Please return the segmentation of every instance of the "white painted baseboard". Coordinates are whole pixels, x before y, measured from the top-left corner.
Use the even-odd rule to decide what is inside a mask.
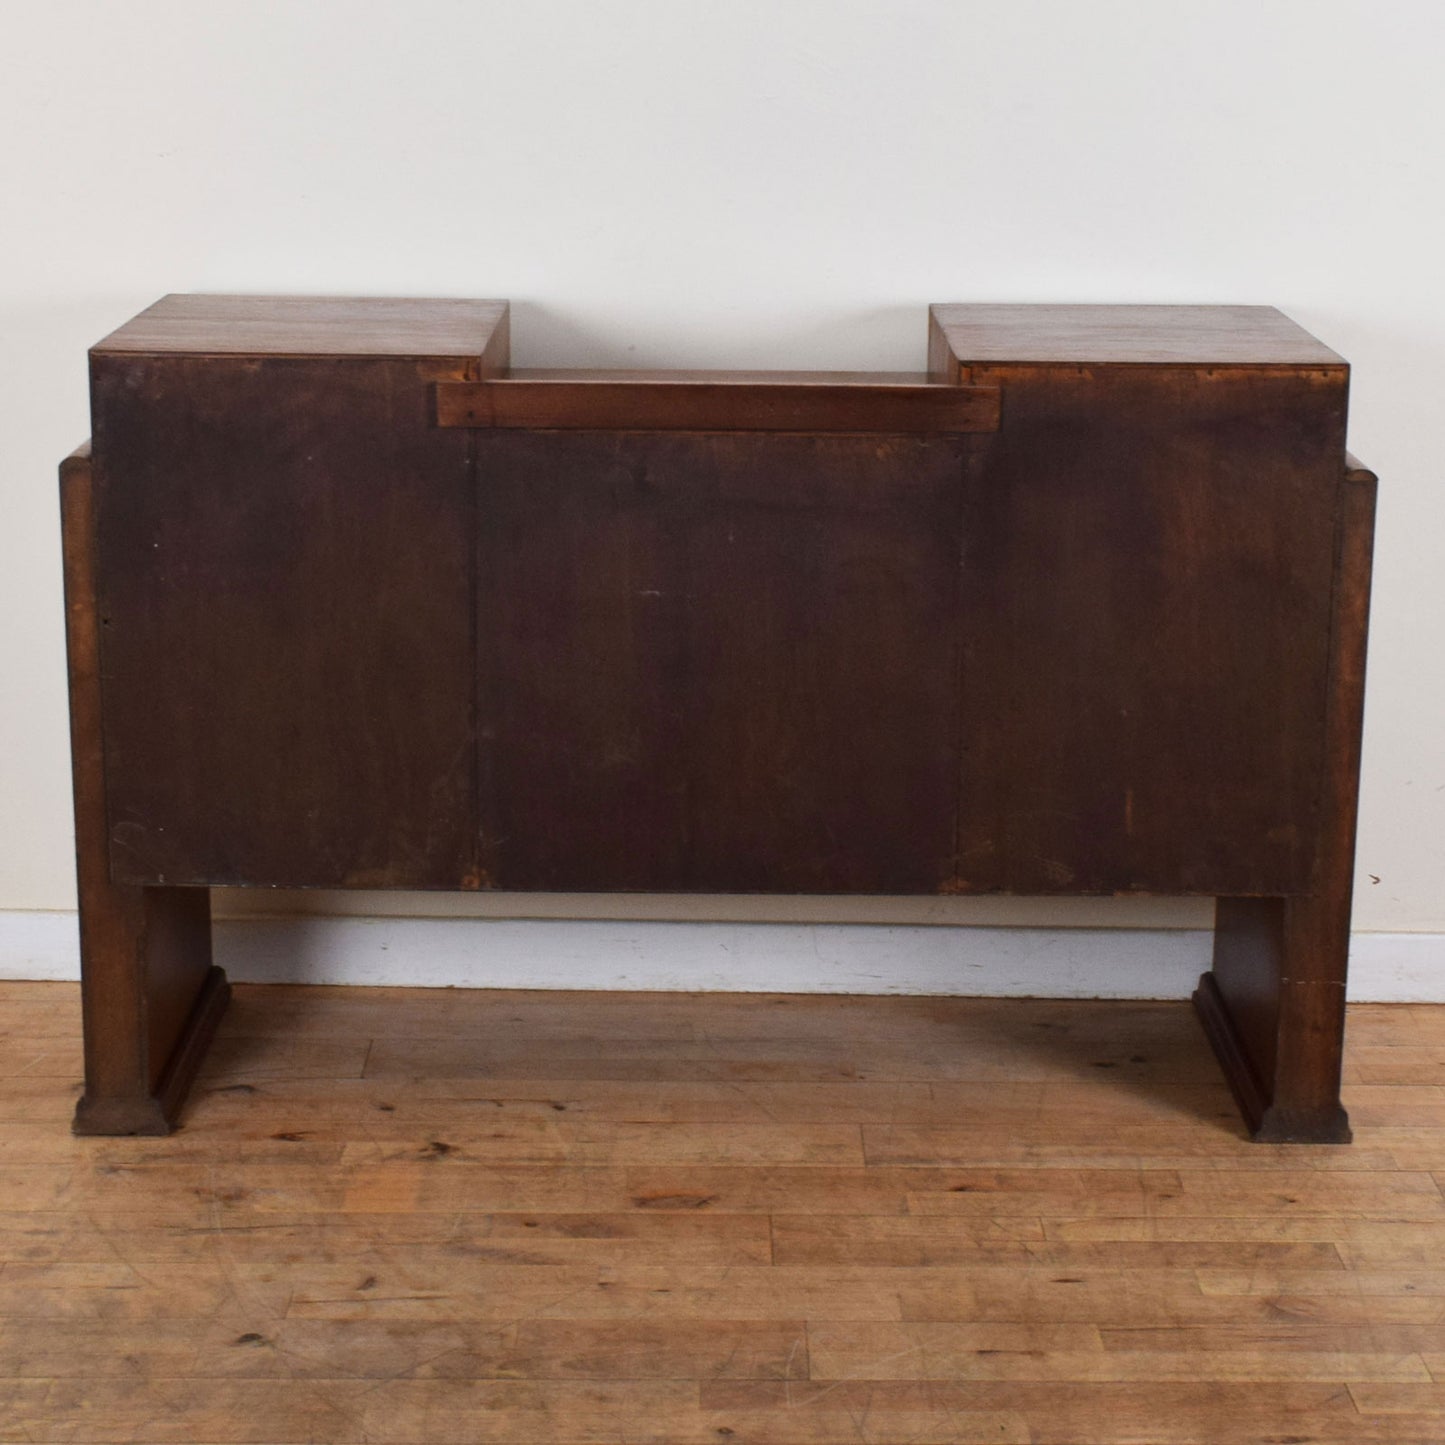
[[[233,980],[374,985],[712,991],[824,992],[1176,999],[1190,993],[1209,960],[1210,934],[1200,929],[893,926],[853,924],[710,923],[313,916],[301,918],[227,918],[215,924],[216,957]],[[1369,933],[1353,938],[1350,995],[1356,1001],[1445,1002],[1445,933]],[[0,979],[73,979],[78,977],[77,925],[74,913],[0,910]]]

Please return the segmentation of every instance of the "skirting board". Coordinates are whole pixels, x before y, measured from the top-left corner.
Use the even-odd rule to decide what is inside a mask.
[[[698,991],[823,992],[1101,998],[1188,998],[1210,958],[1210,934],[1205,930],[647,922],[315,916],[303,918],[233,918],[215,923],[215,957],[233,981],[382,985]],[[1369,933],[1354,936],[1349,997],[1357,1002],[1445,1002],[1445,933]],[[0,979],[78,979],[78,937],[75,913],[0,910]]]

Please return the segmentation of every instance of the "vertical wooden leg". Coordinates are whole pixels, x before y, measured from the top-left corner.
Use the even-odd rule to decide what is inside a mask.
[[[123,887],[110,882],[101,723],[99,636],[103,621],[97,607],[92,474],[87,447],[61,464],[61,487],[82,968],[85,1087],[72,1127],[79,1134],[165,1134],[173,1124],[230,994],[223,972],[211,963],[209,891],[203,888]]]
[[[166,1134],[176,1120],[230,995],[223,971],[211,964],[209,892],[205,889],[125,888],[102,883],[82,888],[81,929],[85,1088],[72,1124],[76,1134]]]
[[[1344,472],[1339,497],[1328,694],[1326,700],[1326,765],[1321,797],[1314,890],[1307,896],[1283,898],[1220,898],[1217,903],[1213,966],[1196,991],[1195,1004],[1254,1138],[1261,1141],[1339,1143],[1351,1138],[1347,1117],[1340,1103],[1341,1075],[1376,478],[1351,459]]]
[[[1318,898],[1224,898],[1217,901],[1213,970],[1202,977],[1194,1002],[1253,1137],[1262,1142],[1347,1143],[1351,1136],[1347,1116],[1339,1100],[1345,1011],[1345,967],[1348,944],[1348,897],[1343,911]]]

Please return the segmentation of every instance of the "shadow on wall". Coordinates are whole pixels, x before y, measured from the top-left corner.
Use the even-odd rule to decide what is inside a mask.
[[[846,923],[840,924],[491,918],[263,917],[221,919],[214,930],[216,959],[236,981],[440,987],[651,991],[1088,998],[1186,998],[1210,962],[1209,930],[910,926]]]

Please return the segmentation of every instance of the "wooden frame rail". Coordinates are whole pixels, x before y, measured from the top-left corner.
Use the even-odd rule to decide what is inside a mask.
[[[436,385],[437,422],[440,426],[535,429],[743,430],[809,433],[949,434],[997,431],[1000,413],[1000,390],[996,387],[946,385],[908,378],[880,380],[876,374],[754,373],[649,374],[639,377],[535,372],[477,381],[442,381]]]

